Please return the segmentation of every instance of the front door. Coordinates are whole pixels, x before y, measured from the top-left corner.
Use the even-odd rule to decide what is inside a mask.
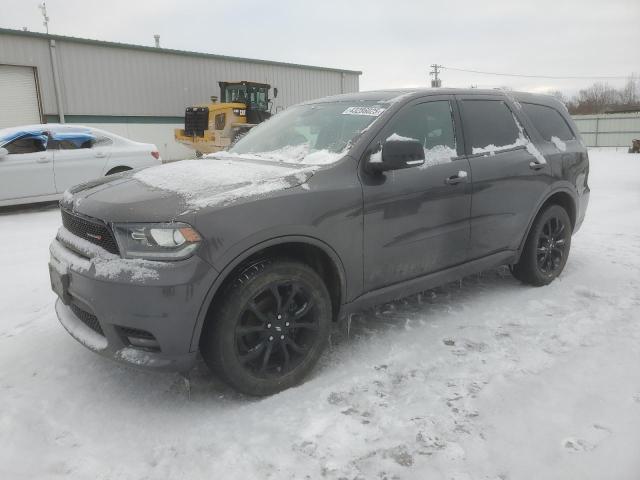
[[[52,151],[46,149],[45,137],[37,136],[27,136],[13,141],[3,146],[9,153],[0,159],[0,200],[7,200],[49,195],[56,193],[54,183]]]
[[[538,149],[532,142],[519,115],[519,109],[502,96],[482,95],[458,96],[473,185],[473,196],[471,218],[471,258],[475,259],[501,251],[517,249],[525,233],[533,211],[553,181],[551,169]]]
[[[459,264],[466,260],[469,240],[469,219],[471,204],[471,190],[468,161],[458,156],[464,152],[453,121],[456,115],[450,96],[431,96],[411,102],[396,114],[372,143],[365,155],[364,162],[377,152],[381,143],[394,134],[420,141],[424,145],[426,161],[422,166],[372,175],[360,169],[364,198],[364,281],[367,291],[414,278]]]

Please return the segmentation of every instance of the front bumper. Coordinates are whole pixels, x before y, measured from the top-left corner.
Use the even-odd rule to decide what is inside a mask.
[[[57,239],[50,246],[50,266],[52,286],[60,298],[56,303],[56,313],[61,323],[71,336],[96,353],[133,366],[162,370],[187,371],[193,366],[198,351],[190,349],[195,326],[206,295],[218,274],[208,263],[196,256],[177,262],[144,262],[124,260],[119,258],[100,262],[72,251]]]

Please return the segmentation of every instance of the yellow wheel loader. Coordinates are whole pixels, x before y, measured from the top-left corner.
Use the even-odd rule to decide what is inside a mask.
[[[268,84],[244,81],[238,82],[219,82],[220,90],[220,101],[213,95],[210,104],[187,107],[185,113],[185,124],[183,129],[176,129],[174,134],[176,141],[196,151],[196,157],[226,149],[238,138],[254,126],[271,117],[269,93],[270,85]],[[273,88],[273,96],[277,98],[277,88]]]

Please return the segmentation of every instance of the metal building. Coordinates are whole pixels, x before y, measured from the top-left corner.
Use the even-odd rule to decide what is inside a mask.
[[[640,139],[640,112],[632,113],[611,113],[588,115],[573,115],[572,117],[576,124],[585,142],[588,147],[630,147],[633,139]]]
[[[6,29],[0,29],[0,127],[46,122],[59,122],[87,124],[115,132],[136,140],[156,143],[165,159],[184,157],[191,152],[173,141],[173,129],[181,126],[186,106],[207,102],[212,95],[219,95],[218,81],[249,81],[264,82],[278,88],[278,97],[274,99],[273,112],[303,101],[334,94],[356,92],[359,88],[359,71],[310,66],[117,43]]]

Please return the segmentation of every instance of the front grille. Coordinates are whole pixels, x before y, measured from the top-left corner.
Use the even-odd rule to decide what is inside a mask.
[[[76,316],[88,327],[95,332],[104,337],[104,333],[100,325],[96,316],[89,313],[83,310],[76,305],[71,303],[71,309]]]
[[[103,248],[113,254],[119,254],[118,246],[112,234],[107,226],[99,220],[85,217],[77,215],[63,208],[61,209],[62,221],[64,227],[73,234],[79,237]]]
[[[188,107],[185,111],[185,135],[190,136],[197,136],[201,137],[204,135],[204,131],[208,129],[209,115],[209,111],[208,107]]]

